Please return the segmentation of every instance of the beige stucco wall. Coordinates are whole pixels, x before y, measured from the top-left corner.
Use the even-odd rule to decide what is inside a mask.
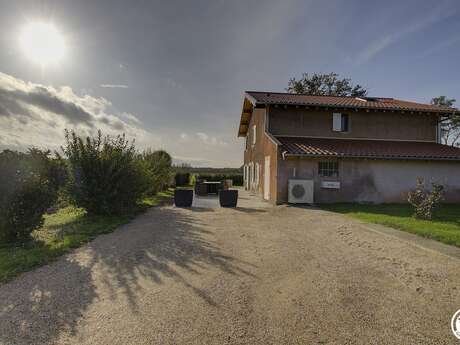
[[[367,112],[363,111],[355,112],[354,110],[347,112],[341,111],[350,115],[350,131],[346,133],[336,132],[332,131],[332,115],[334,111],[312,110],[303,108],[287,107],[271,107],[269,114],[269,132],[275,135],[284,135],[339,138],[380,139],[407,140],[430,141],[436,141],[436,128],[437,118],[435,115],[383,112]]]
[[[264,193],[264,187],[265,171],[264,167],[265,163],[265,157],[270,155],[270,181],[269,185],[270,191],[270,197],[269,201],[272,203],[276,203],[277,197],[277,167],[279,152],[278,148],[275,142],[269,138],[265,131],[266,109],[256,108],[253,112],[249,125],[248,135],[244,153],[244,164],[248,165],[252,162],[253,164],[258,163],[259,171],[259,182],[251,184],[250,189],[258,193],[263,197]],[[253,146],[253,126],[256,126],[256,142]]]
[[[318,174],[318,160],[302,158],[289,158],[285,160],[279,160],[278,175],[278,202],[287,202],[288,194],[287,187],[289,178],[293,178],[294,167],[296,171],[296,178],[303,179],[313,179],[315,184],[314,199],[316,203],[347,202],[371,202],[376,203],[407,202],[407,192],[415,187],[416,177],[423,177],[427,182],[434,181],[443,184],[445,188],[446,202],[460,202],[460,162],[422,161],[378,160],[339,160],[339,178],[321,178]],[[338,190],[321,188],[321,181],[340,181],[342,187]]]

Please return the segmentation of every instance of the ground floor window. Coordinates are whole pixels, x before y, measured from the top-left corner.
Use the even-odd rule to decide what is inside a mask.
[[[338,161],[326,161],[324,162],[319,162],[318,165],[318,172],[321,177],[338,177],[339,175]]]

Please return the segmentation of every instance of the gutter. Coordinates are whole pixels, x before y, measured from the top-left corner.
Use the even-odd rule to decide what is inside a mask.
[[[460,156],[459,158],[425,157],[390,157],[368,156],[344,155],[328,155],[306,154],[295,154],[289,153],[286,151],[282,151],[282,157],[284,161],[288,157],[297,157],[320,158],[339,158],[358,159],[362,159],[385,160],[413,160],[424,161],[422,160],[428,161],[432,160],[439,161],[460,161]]]

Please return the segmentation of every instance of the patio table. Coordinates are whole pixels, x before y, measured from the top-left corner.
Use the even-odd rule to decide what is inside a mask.
[[[207,193],[210,194],[218,194],[218,190],[220,185],[221,185],[221,182],[215,181],[205,181],[207,182],[202,182],[206,185],[207,189]]]

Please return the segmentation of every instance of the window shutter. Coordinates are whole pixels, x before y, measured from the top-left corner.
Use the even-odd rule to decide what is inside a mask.
[[[333,131],[340,132],[342,129],[342,114],[340,113],[333,113]]]

